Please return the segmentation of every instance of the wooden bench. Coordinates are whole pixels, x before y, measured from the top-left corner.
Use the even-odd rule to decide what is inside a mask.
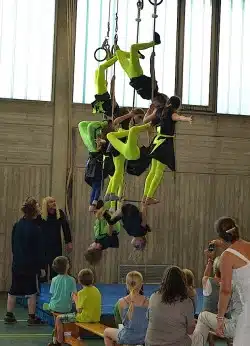
[[[212,331],[209,332],[208,342],[209,346],[215,346],[215,339],[221,339],[225,340],[228,346],[233,346],[233,341],[232,339],[228,339],[224,337],[225,338],[218,337],[216,333]]]
[[[76,326],[80,328],[90,332],[103,338],[104,336],[104,330],[108,327],[104,325],[99,323],[76,323]]]
[[[104,330],[108,327],[100,323],[65,323],[63,326],[64,329],[65,341],[69,344],[73,346],[81,346],[86,345],[83,340],[79,340],[80,334],[79,330],[82,329],[103,338],[104,336]],[[52,313],[55,319],[58,315],[61,315],[58,313],[53,313],[55,312]],[[71,334],[68,337],[67,334]]]

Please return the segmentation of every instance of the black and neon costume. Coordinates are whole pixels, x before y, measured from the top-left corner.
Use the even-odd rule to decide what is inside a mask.
[[[78,124],[79,133],[82,139],[89,152],[89,156],[86,167],[85,172],[85,182],[92,187],[90,199],[90,205],[98,201],[101,193],[102,181],[111,173],[105,164],[109,162],[105,160],[104,166],[103,161],[105,152],[105,148],[102,148],[102,150],[98,150],[97,147],[96,139],[101,136],[102,129],[109,123],[106,121],[83,121]]]
[[[95,242],[101,244],[102,248],[102,250],[104,250],[108,248],[119,248],[119,240],[118,236],[120,231],[120,224],[118,223],[115,225],[111,235],[109,235],[109,226],[107,222],[104,218],[100,218],[102,219],[96,219],[94,226],[94,232]]]
[[[113,102],[109,93],[107,89],[107,83],[105,74],[107,69],[116,63],[117,59],[117,55],[108,60],[104,63],[99,65],[99,66],[95,72],[95,81],[96,91],[95,100],[92,104],[93,113],[100,113],[104,114],[107,118],[111,118],[112,116],[116,117],[119,113],[119,105],[115,102],[114,109],[114,114],[112,111],[112,106]]]
[[[138,51],[143,50],[153,47],[157,44],[160,44],[160,37],[158,33],[155,33],[155,40],[151,42],[147,43],[141,43],[133,44],[130,49],[130,52],[126,52],[121,50],[120,49],[116,50],[116,55],[120,64],[122,68],[130,79],[130,84],[137,92],[140,96],[144,99],[150,100],[152,96],[152,78],[144,75],[140,62],[141,55]],[[158,90],[157,82],[156,81],[155,86],[154,94],[157,94]]]
[[[175,121],[172,120],[172,116],[173,112],[170,107],[166,113],[167,114],[162,115],[162,109],[158,109],[156,115],[156,119],[153,125],[158,126],[157,130],[158,133],[153,140],[150,146],[149,150],[150,156],[152,159],[151,167],[148,175],[146,179],[144,190],[144,197],[152,198],[161,182],[166,166],[172,171],[175,171],[175,156],[174,147],[175,125]]]
[[[103,214],[104,219],[108,222],[109,225],[113,225],[120,221],[122,222],[122,225],[125,230],[129,236],[136,237],[144,237],[148,232],[152,232],[149,226],[143,222],[142,215],[138,208],[134,205],[129,203],[127,203],[122,206],[121,211],[121,212],[113,217],[112,217],[107,210]]]
[[[134,126],[129,129],[120,129],[116,132],[112,132],[107,135],[107,138],[111,146],[112,146],[111,151],[113,158],[115,169],[114,174],[110,181],[109,185],[106,192],[106,196],[111,196],[111,200],[114,196],[121,197],[121,193],[119,193],[119,189],[122,189],[124,180],[124,175],[125,161],[128,160],[135,161],[140,159],[140,155],[141,151],[138,145],[138,137],[140,133],[147,130],[150,125],[146,124],[147,125]]]

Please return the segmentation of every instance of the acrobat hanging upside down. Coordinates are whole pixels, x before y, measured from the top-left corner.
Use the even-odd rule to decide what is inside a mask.
[[[116,50],[116,56],[122,68],[130,79],[130,84],[137,92],[140,96],[144,99],[150,100],[152,96],[152,78],[144,75],[143,70],[140,64],[140,58],[143,57],[139,50],[144,50],[152,47],[161,43],[160,36],[159,34],[155,32],[154,41],[147,43],[141,43],[133,44],[130,49],[130,52],[126,52],[119,49]],[[155,97],[158,92],[158,86],[156,81],[155,83],[153,93]]]
[[[112,57],[98,67],[95,72],[95,81],[96,91],[95,100],[92,104],[93,113],[100,113],[104,115],[106,119],[111,119],[112,116],[117,117],[119,114],[119,106],[114,97],[114,88],[112,83],[111,86],[111,96],[107,89],[107,83],[105,74],[107,69],[116,63],[117,59],[117,55]]]

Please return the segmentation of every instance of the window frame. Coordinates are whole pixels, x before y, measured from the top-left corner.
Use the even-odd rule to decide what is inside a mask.
[[[187,112],[195,112],[216,113],[217,109],[217,101],[218,79],[219,50],[220,21],[220,14],[221,0],[212,0],[211,34],[210,55],[210,63],[209,86],[209,105],[207,106],[183,104],[182,107],[182,111]],[[182,100],[183,88],[183,81],[184,59],[184,52],[185,30],[185,19],[186,0],[178,0],[177,37],[176,64],[176,81],[175,92]]]

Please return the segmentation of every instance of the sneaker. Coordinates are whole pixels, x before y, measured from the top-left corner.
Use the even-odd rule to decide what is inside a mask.
[[[13,313],[7,313],[4,319],[4,323],[7,324],[13,324],[17,323],[17,321]]]
[[[29,318],[27,322],[28,322],[28,326],[44,326],[46,323],[39,318],[37,317],[35,318]]]

